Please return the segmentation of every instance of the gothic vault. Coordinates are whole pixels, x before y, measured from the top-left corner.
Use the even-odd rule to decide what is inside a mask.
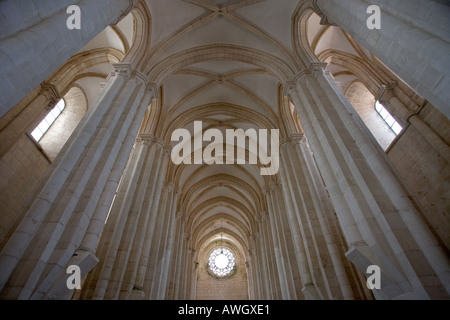
[[[450,60],[450,6],[445,1],[429,0],[70,0],[53,1],[0,1],[0,299],[293,299],[449,299],[450,288],[450,166]],[[172,137],[180,129],[189,136],[186,142]],[[260,174],[269,166],[268,157],[276,168],[272,174]],[[177,163],[172,155],[182,147],[182,161]],[[231,130],[237,134],[232,140],[224,139]],[[244,144],[233,145],[243,135]],[[378,27],[369,25],[379,19]]]

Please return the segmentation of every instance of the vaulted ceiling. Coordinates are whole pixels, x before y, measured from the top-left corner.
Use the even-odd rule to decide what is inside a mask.
[[[203,131],[212,128],[218,129],[225,134],[225,129],[280,129],[281,139],[296,129],[287,127],[285,118],[292,115],[289,103],[283,99],[283,84],[306,68],[299,52],[299,13],[307,1],[281,0],[145,0],[140,6],[149,26],[146,33],[139,29],[140,18],[135,10],[134,28],[131,15],[114,27],[109,27],[82,49],[80,53],[107,47],[126,53],[131,48],[129,58],[137,56],[131,47],[133,43],[144,43],[137,67],[160,87],[159,112],[153,134],[167,144],[176,145],[170,140],[173,129],[188,128],[193,138],[193,121],[203,121]],[[170,162],[167,179],[179,188],[179,210],[186,222],[186,230],[191,238],[193,248],[198,250],[217,240],[219,235],[245,253],[251,248],[251,237],[259,231],[257,222],[266,209],[265,190],[270,183],[278,182],[278,176],[261,176],[257,165],[175,165]],[[311,10],[305,17],[305,42],[317,53],[331,47],[352,53],[353,48],[339,29],[321,26]],[[106,63],[86,70],[86,75],[105,74],[108,68]]]
[[[281,129],[279,85],[302,70],[301,62],[295,57],[291,37],[292,23],[291,19],[298,5],[298,1],[286,0],[243,1],[197,0],[152,0],[147,2],[151,18],[151,39],[143,64],[151,79],[161,85],[161,115],[157,127],[156,135],[167,143],[174,129],[185,128],[193,134],[193,121],[203,121],[203,131],[215,127],[225,134],[225,129]],[[186,220],[186,227],[192,239],[192,246],[198,250],[217,240],[219,233],[229,242],[246,252],[251,248],[251,236],[258,232],[258,218],[265,209],[264,189],[267,182],[277,177],[263,178],[259,173],[258,167],[253,165],[193,165],[170,165],[169,177],[180,189],[179,208]]]

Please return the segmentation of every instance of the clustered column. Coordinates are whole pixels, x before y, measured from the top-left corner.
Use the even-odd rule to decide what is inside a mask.
[[[336,86],[331,77],[318,65],[312,64],[310,71],[299,75],[295,84],[290,87],[290,94],[299,115],[334,206],[345,237],[350,248],[346,255],[360,271],[365,273],[368,266],[372,264],[379,265],[382,271],[382,277],[385,284],[384,288],[373,292],[381,298],[393,298],[401,295],[432,298],[441,294],[446,290],[449,282],[449,261],[396,176],[385,156],[369,137],[370,133],[364,127],[349,103]],[[422,280],[424,276],[434,279],[434,285]]]
[[[173,252],[173,258],[170,264],[169,276],[168,281],[166,299],[176,300],[177,299],[188,299],[188,279],[190,279],[190,262],[187,263],[189,251],[189,238],[187,233],[185,233],[185,223],[187,223],[179,211],[175,218],[175,228]]]
[[[271,229],[269,214],[266,212],[262,212],[258,218],[259,232],[254,235],[254,247],[255,249],[254,266],[259,276],[257,283],[259,284],[261,293],[261,299],[267,299],[271,300],[276,299],[282,299],[282,290],[280,286],[280,282],[277,263],[277,259],[273,243],[272,228]]]
[[[110,205],[132,147],[144,114],[151,101],[152,95],[144,77],[136,72],[131,72],[129,64],[117,64],[115,76],[110,79],[108,86],[96,105],[89,110],[44,177],[32,198],[24,209],[26,213],[0,254],[0,297],[10,299],[36,299],[48,296],[63,297],[66,293],[61,285],[61,276],[68,264],[79,264],[83,276],[97,263],[94,251]],[[27,278],[20,276],[25,272],[31,276]]]
[[[293,250],[293,240],[289,234],[289,223],[286,214],[286,209],[282,195],[281,186],[277,184],[272,184],[267,188],[266,195],[268,210],[269,224],[270,230],[266,231],[272,235],[271,242],[275,257],[278,272],[277,272],[281,293],[281,297],[280,298],[284,300],[289,299],[295,300],[297,298],[292,267],[291,262]]]
[[[168,150],[161,141],[148,134],[141,134],[138,138],[121,181],[98,249],[100,263],[88,277],[82,297],[96,299],[155,299],[165,295],[166,268],[172,251],[174,212],[176,205],[176,195],[170,187],[164,187],[166,170],[169,157]],[[158,282],[151,282],[154,277]]]
[[[306,299],[354,299],[353,292],[341,257],[342,247],[339,236],[339,230],[336,226],[328,198],[324,189],[316,166],[304,136],[297,134],[283,142],[280,155],[281,165],[280,172],[287,209],[286,213],[289,220],[289,227],[294,241],[295,253],[303,286],[302,291]],[[325,266],[324,259],[328,262]]]

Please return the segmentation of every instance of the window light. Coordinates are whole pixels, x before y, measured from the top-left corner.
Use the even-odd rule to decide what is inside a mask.
[[[379,101],[375,101],[375,109],[379,115],[385,122],[392,131],[397,135],[401,132],[403,128],[401,126],[392,116],[384,107]]]
[[[65,107],[65,103],[64,99],[61,99],[55,106],[32,132],[31,134],[34,139],[38,142],[39,142],[47,131],[60,115],[64,109]]]

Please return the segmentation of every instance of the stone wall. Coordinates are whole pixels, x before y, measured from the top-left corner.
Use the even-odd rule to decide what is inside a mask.
[[[210,270],[208,273],[207,256],[205,255],[200,259],[197,272],[197,300],[244,300],[248,299],[248,285],[246,267],[243,257],[240,255],[235,255],[236,263],[236,270],[232,272],[230,276],[225,277],[221,279],[213,275]]]
[[[397,170],[411,193],[421,206],[427,220],[436,231],[439,237],[445,244],[447,248],[450,248],[450,226],[448,222],[450,217],[450,170],[449,163],[424,139],[419,131],[412,126],[408,126],[405,130],[391,147],[388,151],[388,155]],[[448,119],[432,106],[427,105],[418,116],[423,120],[448,144],[450,141],[450,128]]]
[[[0,242],[2,241],[13,223],[15,222],[23,206],[50,165],[49,161],[44,155],[35,143],[31,140],[32,138],[24,134],[4,156],[0,160]]]

